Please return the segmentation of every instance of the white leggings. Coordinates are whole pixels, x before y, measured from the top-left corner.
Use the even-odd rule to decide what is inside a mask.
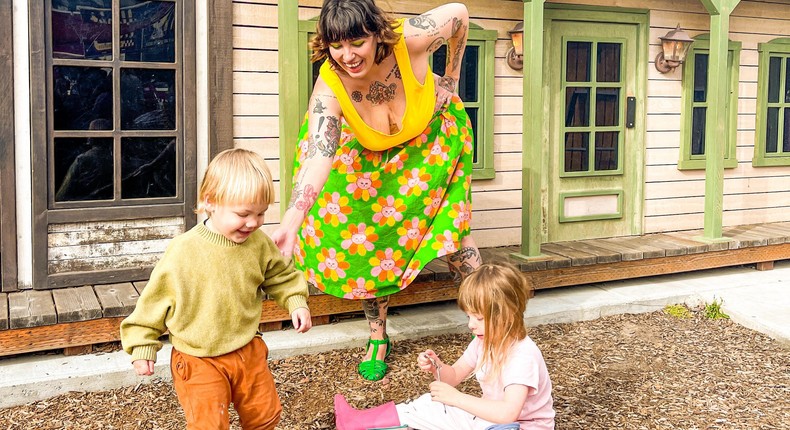
[[[432,400],[429,394],[424,394],[413,401],[396,405],[400,422],[414,429],[427,430],[484,430],[494,423],[479,418],[459,408],[442,404]]]

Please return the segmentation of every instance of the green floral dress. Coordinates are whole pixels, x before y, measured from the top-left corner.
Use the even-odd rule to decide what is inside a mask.
[[[422,134],[403,144],[384,151],[372,151],[362,146],[344,120],[339,144],[328,179],[303,223],[294,256],[297,268],[303,270],[308,282],[323,292],[345,299],[366,299],[393,294],[408,286],[430,260],[453,253],[460,249],[460,240],[470,233],[471,207],[471,180],[473,145],[472,129],[461,99],[456,96],[443,110],[435,114]],[[306,118],[301,128],[294,172],[295,179],[305,155],[308,127]]]

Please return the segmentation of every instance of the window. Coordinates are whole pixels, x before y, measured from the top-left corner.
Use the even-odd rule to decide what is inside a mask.
[[[790,165],[790,38],[782,38],[758,45],[759,57],[758,97],[757,104],[755,153],[753,160],[754,166],[767,166]]]
[[[154,1],[126,0],[50,0],[45,9],[46,81],[48,85],[46,96],[46,150],[48,163],[47,208],[54,212],[63,209],[121,208],[115,213],[101,218],[134,218],[132,205],[172,205],[174,215],[185,214],[185,155],[195,144],[187,145],[185,137],[185,93],[194,94],[185,80],[183,3],[170,0]]]
[[[708,82],[709,74],[709,35],[702,35],[695,38],[683,67],[683,79],[684,85],[682,97],[682,116],[680,154],[678,165],[678,169],[682,170],[691,169],[705,169],[706,139],[707,116],[709,104]],[[725,153],[724,168],[733,168],[737,166],[736,148],[737,134],[737,113],[739,66],[741,43],[731,41],[728,46],[727,57],[727,81],[729,85],[728,97],[725,101],[725,108],[727,121],[725,137]]]
[[[459,93],[472,124],[475,146],[473,156],[473,179],[492,179],[495,175],[493,162],[494,134],[493,90],[494,76],[494,48],[497,32],[493,30],[485,30],[471,23],[464,57],[459,85]],[[300,112],[306,112],[310,92],[319,72],[320,63],[309,64],[310,51],[306,50],[300,65],[301,70],[306,70],[310,82],[305,82],[300,91]],[[442,76],[446,62],[446,45],[435,51],[431,61],[433,72]],[[315,21],[300,21],[299,46],[306,46],[315,29]]]
[[[564,137],[562,156],[562,177],[623,174],[622,158],[625,121],[623,119],[625,100],[623,64],[623,51],[624,41],[616,38],[605,40],[586,40],[580,37],[563,40],[562,91],[564,97],[562,133]]]

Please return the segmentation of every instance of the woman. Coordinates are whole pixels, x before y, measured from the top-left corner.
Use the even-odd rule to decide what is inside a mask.
[[[301,128],[291,200],[273,239],[287,258],[294,252],[295,262],[313,286],[337,297],[363,300],[363,308],[370,327],[370,339],[358,373],[368,380],[382,380],[387,369],[384,359],[391,347],[385,330],[389,296],[409,285],[425,265],[436,257],[446,256],[452,270],[461,278],[481,264],[477,248],[469,233],[471,210],[472,129],[456,91],[468,29],[468,11],[462,3],[449,3],[407,20],[392,20],[371,0],[324,0],[312,45],[314,62],[325,59],[311,96],[306,120]],[[447,44],[447,63],[445,76],[433,76],[428,59],[442,44]]]

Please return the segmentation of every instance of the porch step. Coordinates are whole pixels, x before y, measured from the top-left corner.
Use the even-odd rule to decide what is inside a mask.
[[[679,232],[627,237],[548,243],[541,246],[542,255],[535,257],[520,257],[518,246],[480,249],[484,261],[508,260],[516,264],[532,281],[536,289],[585,284],[746,264],[757,264],[759,270],[770,269],[773,261],[790,259],[790,222],[724,228],[723,236],[728,240],[708,243],[699,241],[702,231]],[[118,329],[121,320],[132,311],[139,295],[145,287],[146,281],[139,281],[49,290],[30,290],[0,294],[0,356],[64,348],[72,348],[119,340]],[[457,299],[457,288],[444,261],[436,260],[430,263],[411,286],[391,298],[391,307]],[[330,316],[361,311],[358,301],[342,300],[313,290],[309,302],[315,324],[328,323]],[[265,300],[262,305],[261,321],[263,329],[278,330],[290,317],[271,300]]]

